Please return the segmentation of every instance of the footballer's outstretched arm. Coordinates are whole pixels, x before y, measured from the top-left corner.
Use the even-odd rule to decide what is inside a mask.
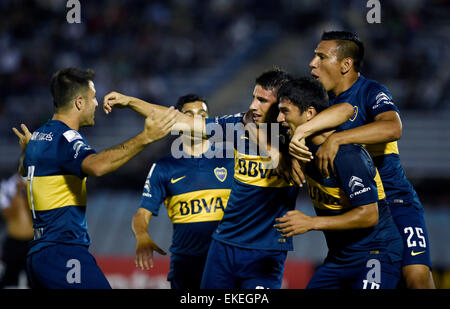
[[[275,226],[283,235],[285,237],[290,237],[296,235],[305,233],[312,230],[345,230],[363,228],[374,226],[378,223],[378,204],[375,202],[367,205],[359,206],[345,213],[334,216],[309,216],[298,210],[292,210],[288,212],[282,217],[276,219],[277,224]]]
[[[176,116],[174,109],[168,109],[161,118],[155,119],[153,114],[146,118],[144,130],[136,136],[121,144],[114,146],[99,153],[90,155],[85,158],[82,163],[82,168],[83,172],[89,175],[100,176],[107,174],[114,171],[123,165],[143,150],[147,145],[164,137],[170,132],[171,128],[175,122]]]
[[[169,108],[167,107],[150,103],[140,99],[115,92],[111,92],[104,97],[103,109],[106,114],[111,113],[113,108],[123,108],[128,107],[145,117],[148,117],[151,113],[155,113],[155,117],[163,117],[163,113]],[[204,118],[199,116],[192,117],[179,112],[178,112],[175,124],[171,129],[175,131],[190,131],[196,134],[200,134],[205,137],[205,128],[206,127]]]

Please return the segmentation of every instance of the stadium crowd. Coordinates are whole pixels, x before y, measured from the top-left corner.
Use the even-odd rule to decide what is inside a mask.
[[[199,71],[211,68],[226,71],[228,63],[224,60],[238,53],[244,44],[263,38],[255,35],[268,29],[279,29],[278,37],[290,33],[302,34],[313,29],[326,30],[327,25],[356,30],[366,43],[368,52],[364,66],[364,75],[385,82],[393,92],[397,104],[401,110],[440,110],[449,108],[450,63],[446,56],[450,48],[447,29],[445,0],[390,1],[382,3],[382,27],[368,24],[365,18],[368,8],[359,1],[301,1],[285,0],[277,2],[267,0],[257,1],[244,0],[184,1],[172,0],[168,1],[120,0],[81,1],[81,24],[69,24],[66,20],[67,9],[64,1],[50,0],[19,1],[5,0],[0,3],[0,92],[0,137],[3,143],[12,143],[16,141],[10,129],[19,119],[33,128],[39,127],[50,115],[48,84],[52,73],[63,67],[74,66],[94,69],[97,73],[97,87],[99,100],[110,90],[124,90],[138,97],[164,105],[172,105],[177,95],[174,79],[182,79],[186,85],[195,79]],[[209,82],[205,97],[224,84]],[[247,56],[249,62],[267,49],[263,43],[257,52]],[[307,38],[314,46],[316,37]],[[309,59],[305,59],[301,65],[306,68]],[[276,44],[276,38],[267,43]],[[101,112],[98,119],[105,117]]]

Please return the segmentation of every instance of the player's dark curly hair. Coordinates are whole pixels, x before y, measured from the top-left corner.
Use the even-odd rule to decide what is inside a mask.
[[[277,97],[279,102],[284,99],[288,99],[299,108],[300,112],[302,113],[307,110],[307,108],[311,106],[314,107],[317,112],[320,112],[328,107],[328,97],[327,93],[322,84],[313,78],[309,77],[304,77],[296,79],[290,81],[285,84],[279,89]]]
[[[53,99],[54,106],[56,110],[68,106],[70,101],[74,99],[79,95],[84,96],[89,87],[89,81],[92,81],[96,73],[92,69],[84,70],[73,67],[68,67],[70,68],[65,68],[58,71],[53,75],[50,88]]]
[[[202,97],[196,94],[186,94],[186,95],[179,97],[179,98],[175,106],[176,109],[180,111],[182,110],[183,106],[187,103],[191,103],[197,101],[199,101],[205,103],[208,108],[209,108],[208,104],[205,98]]]
[[[256,85],[260,85],[263,89],[274,91],[275,93],[279,90],[282,85],[291,80],[292,80],[292,76],[290,74],[283,70],[277,67],[274,68],[269,70],[262,73],[261,75],[256,78],[255,83]]]
[[[329,31],[323,33],[321,40],[333,40],[337,41],[338,45],[337,55],[339,59],[343,59],[350,56],[354,61],[354,68],[356,72],[359,72],[363,61],[364,55],[364,46],[362,42],[359,38],[357,34],[347,31]]]

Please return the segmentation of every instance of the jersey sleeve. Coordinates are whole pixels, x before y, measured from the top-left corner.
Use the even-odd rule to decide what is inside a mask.
[[[96,152],[93,148],[89,146],[83,136],[78,132],[74,130],[69,130],[64,132],[59,144],[59,149],[63,155],[62,160],[62,168],[76,175],[81,178],[88,176],[82,171],[82,163],[85,158],[89,155],[96,153]]]
[[[400,112],[394,102],[391,94],[386,87],[381,84],[377,83],[373,83],[369,89],[367,96],[367,101],[368,105],[367,106],[369,114],[374,119],[378,115],[384,112],[391,111],[395,111],[398,113]]]
[[[244,113],[237,113],[239,114],[229,115],[217,116],[213,118],[207,118],[205,119],[206,131],[206,136],[211,137],[217,135],[217,131],[220,130],[223,132],[223,136],[225,136],[227,124],[233,124],[242,123],[244,115]]]
[[[160,163],[154,163],[150,169],[145,182],[143,191],[141,199],[140,207],[148,210],[155,216],[157,216],[161,205],[164,201],[166,197],[166,189],[164,183],[164,179],[163,168]]]
[[[378,201],[378,196],[377,185],[375,180],[376,172],[373,162],[369,156],[364,153],[361,149],[356,148],[352,145],[348,145],[348,147],[343,150],[340,149],[334,163],[336,176],[347,196],[352,206],[355,207],[370,204]]]

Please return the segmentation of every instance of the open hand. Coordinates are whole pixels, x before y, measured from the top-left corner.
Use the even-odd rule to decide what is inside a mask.
[[[137,239],[136,250],[135,261],[135,265],[143,270],[148,270],[154,267],[154,257],[153,250],[159,253],[162,255],[166,255],[166,252],[156,245],[156,243],[152,240],[148,234],[144,234]]]
[[[165,111],[161,111],[153,109],[151,115],[146,118],[145,123],[145,127],[144,132],[147,136],[151,142],[153,142],[163,138],[170,132],[173,126],[176,122],[179,112],[172,107]]]
[[[331,134],[325,142],[321,145],[316,153],[316,164],[319,170],[324,177],[331,177],[334,172],[334,165],[333,163],[339,149],[339,145],[335,141],[335,140]]]
[[[19,139],[19,144],[23,152],[25,150],[32,135],[25,124],[21,124],[21,128],[23,132],[21,132],[17,129],[14,126],[12,129],[15,134]]]

